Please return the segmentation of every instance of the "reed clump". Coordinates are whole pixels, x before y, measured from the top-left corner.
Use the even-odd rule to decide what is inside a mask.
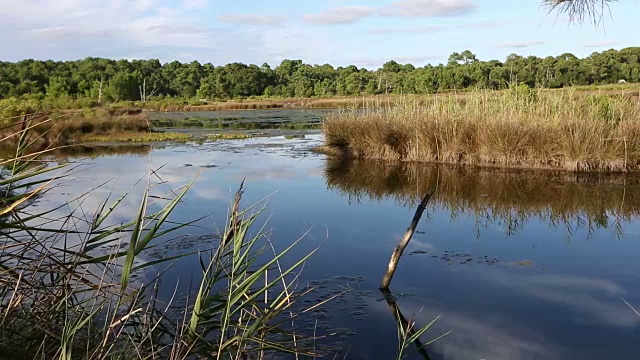
[[[38,199],[46,198],[50,191],[74,181],[80,170],[76,162],[57,163],[50,155],[56,148],[33,151],[31,133],[33,123],[24,123],[24,129],[12,135],[17,139],[12,157],[0,161],[0,359],[262,359],[282,355],[317,357],[322,355],[326,346],[316,346],[318,335],[305,334],[296,323],[307,320],[313,311],[331,299],[316,301],[304,299],[314,288],[297,289],[300,271],[315,249],[293,260],[290,255],[302,238],[276,250],[263,225],[258,224],[264,205],[241,207],[244,188],[242,183],[232,202],[226,225],[219,234],[211,231],[200,240],[207,242],[198,252],[180,246],[174,251],[167,250],[195,237],[180,231],[202,228],[208,215],[185,222],[175,221],[173,215],[196,180],[164,179],[157,169],[150,169],[136,210],[129,213],[123,209],[132,192],[95,200],[94,189],[35,206]],[[201,265],[190,274],[181,277],[175,286],[161,283],[161,275],[179,261]],[[180,284],[191,284],[187,294],[179,294]]]
[[[519,86],[504,92],[471,92],[462,97],[451,95],[435,96],[419,100],[398,98],[392,105],[370,103],[364,109],[343,111],[325,118],[324,128],[326,147],[333,152],[358,158],[512,167],[564,169],[574,171],[628,171],[640,169],[640,103],[627,97],[612,95],[597,95],[577,96],[570,90],[547,92]]]
[[[55,114],[42,112],[4,119],[0,130],[0,138],[7,137],[8,142],[11,138],[11,134],[24,130],[25,124],[29,123],[29,134],[36,139],[34,145],[44,148],[51,146],[60,146],[87,141],[150,141],[183,140],[189,137],[185,134],[155,132],[147,116],[136,109],[108,109],[101,108],[73,111],[68,111]]]

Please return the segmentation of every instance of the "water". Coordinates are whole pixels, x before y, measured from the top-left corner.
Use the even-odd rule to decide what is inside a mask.
[[[152,125],[160,129],[184,131],[229,131],[237,133],[258,133],[262,135],[289,135],[311,133],[321,127],[323,116],[337,110],[334,109],[305,109],[285,110],[280,109],[276,110],[263,110],[257,111],[247,110],[177,112],[158,112],[149,114]]]
[[[266,198],[269,206],[261,220],[269,219],[267,227],[276,248],[283,248],[306,233],[303,241],[285,261],[289,262],[318,247],[302,273],[301,287],[311,282],[319,288],[310,296],[313,301],[346,288],[351,290],[342,297],[329,302],[314,326],[319,332],[342,328],[329,342],[340,345],[340,359],[394,359],[397,352],[397,329],[394,316],[378,287],[393,249],[409,224],[421,195],[438,185],[438,189],[400,263],[390,288],[403,315],[421,326],[442,315],[422,338],[424,343],[451,330],[451,334],[426,347],[430,359],[631,359],[639,357],[640,319],[621,299],[640,307],[640,178],[636,176],[587,175],[547,172],[465,169],[420,165],[332,161],[308,150],[322,142],[321,134],[310,132],[303,138],[287,139],[283,136],[192,144],[166,144],[128,148],[101,148],[82,161],[90,166],[70,185],[48,195],[38,206],[55,203],[110,179],[114,179],[89,195],[83,206],[91,208],[113,191],[116,195],[134,187],[131,197],[122,204],[115,222],[131,218],[136,214],[140,184],[133,186],[153,168],[163,166],[158,175],[176,185],[184,184],[199,172],[197,183],[174,215],[175,222],[206,216],[200,227],[182,231],[196,240],[180,244],[183,249],[206,249],[210,244],[198,237],[224,226],[228,205],[240,182],[245,178],[247,191],[242,205],[249,205]],[[162,279],[163,286],[172,290],[180,278],[182,293],[198,267],[194,257],[180,261]],[[163,248],[163,252],[146,255],[150,258],[172,255],[176,248]],[[425,358],[411,347],[408,358]]]

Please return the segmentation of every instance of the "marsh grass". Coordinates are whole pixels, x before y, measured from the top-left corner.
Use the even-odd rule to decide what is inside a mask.
[[[208,140],[238,140],[249,139],[253,137],[253,135],[252,134],[240,133],[217,133],[213,134],[209,134],[207,137]]]
[[[640,103],[624,96],[596,95],[577,95],[571,91],[540,91],[520,86],[504,92],[471,92],[462,97],[450,95],[435,96],[418,101],[413,98],[399,98],[391,105],[370,102],[364,109],[349,110],[327,116],[324,123],[325,145],[334,153],[358,158],[514,167],[563,169],[574,171],[631,171],[640,169]]]
[[[265,232],[254,225],[265,207],[258,204],[241,210],[243,186],[236,192],[222,236],[212,238],[209,249],[196,255],[185,252],[166,256],[152,261],[145,257],[146,253],[162,246],[178,231],[201,223],[205,217],[181,224],[171,221],[171,214],[180,206],[194,181],[163,179],[156,169],[150,170],[135,215],[123,221],[117,215],[125,199],[135,195],[129,192],[104,199],[92,207],[87,199],[93,190],[83,194],[75,194],[59,205],[33,207],[33,203],[61,184],[72,183],[79,173],[79,165],[72,162],[57,164],[48,158],[53,146],[35,152],[30,147],[39,136],[30,137],[31,122],[26,122],[23,130],[14,134],[16,146],[14,156],[0,161],[0,358],[23,359],[171,359],[204,358],[229,359],[263,358],[274,352],[317,355],[314,339],[297,332],[292,324],[296,318],[323,304],[316,303],[305,308],[297,302],[311,290],[297,291],[296,286],[299,272],[312,252],[291,263],[282,261],[301,239],[275,253]],[[176,294],[168,299],[158,296],[161,286],[159,276],[148,276],[147,269],[161,275],[172,263],[189,256],[200,265],[201,272],[193,280],[197,291],[189,295],[184,304],[174,302]]]
[[[190,139],[190,135],[185,133],[167,132],[118,132],[114,133],[110,133],[101,135],[89,134],[78,137],[76,141],[81,142],[143,142],[166,141],[186,141]]]
[[[0,120],[0,138],[6,138],[7,143],[16,138],[11,135],[24,129],[27,122],[29,123],[29,135],[39,140],[31,146],[37,146],[41,149],[51,146],[56,147],[70,144],[81,141],[87,141],[87,138],[96,137],[122,136],[122,134],[138,134],[144,136],[153,132],[146,115],[132,111],[112,111],[104,109],[84,110],[54,114],[40,112],[4,120]],[[151,138],[158,135],[150,135]]]
[[[193,101],[174,99],[170,99],[158,100],[141,104],[133,103],[129,105],[141,106],[148,110],[172,112],[175,111],[209,111],[232,110],[254,110],[277,109],[314,108],[343,108],[357,106],[362,103],[362,97],[334,97],[330,98],[275,98],[236,100],[222,101]]]

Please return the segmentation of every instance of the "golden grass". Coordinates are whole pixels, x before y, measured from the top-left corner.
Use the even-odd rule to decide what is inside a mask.
[[[184,134],[177,135],[169,133],[152,133],[151,124],[146,115],[135,109],[120,109],[112,110],[100,108],[74,111],[67,111],[57,114],[40,113],[8,120],[0,130],[0,138],[17,132],[26,126],[31,126],[30,135],[36,142],[35,144],[41,147],[66,145],[86,141],[150,141],[184,139]],[[7,142],[15,141],[16,137],[10,137]]]
[[[553,171],[542,173],[530,170],[519,170],[411,163],[330,159],[325,168],[325,177],[328,188],[345,194],[351,201],[392,199],[403,205],[418,203],[424,194],[437,186],[437,190],[431,201],[431,206],[449,210],[453,216],[465,214],[481,219],[498,220],[508,225],[523,224],[526,219],[535,218],[554,224],[569,223],[597,227],[618,225],[622,221],[628,221],[640,215],[640,192],[634,190],[640,186],[640,178],[634,175],[595,173],[572,173],[564,171]]]
[[[465,94],[464,98],[448,95],[435,96],[420,101],[398,98],[392,106],[370,103],[365,109],[345,111],[326,117],[324,125],[325,145],[337,152],[359,158],[515,167],[564,169],[575,171],[627,171],[640,169],[640,103],[625,96],[595,95],[576,96],[574,91],[538,91],[526,88],[517,88],[506,92],[477,92]]]

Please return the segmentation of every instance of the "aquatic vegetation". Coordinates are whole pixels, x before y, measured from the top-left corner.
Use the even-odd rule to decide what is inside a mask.
[[[90,134],[79,137],[76,141],[81,142],[143,142],[166,141],[185,141],[191,138],[190,134],[170,132],[140,132],[142,133],[133,132],[129,133],[125,132],[120,133],[112,133],[100,135],[96,135]]]
[[[299,272],[314,250],[291,262],[283,260],[302,239],[276,252],[262,230],[254,226],[262,210],[257,207],[239,208],[244,190],[242,183],[232,203],[226,227],[218,237],[206,237],[210,250],[191,255],[186,249],[176,248],[175,252],[149,261],[145,255],[169,241],[177,231],[200,223],[201,219],[180,223],[172,221],[172,214],[179,206],[196,179],[181,185],[161,178],[156,170],[150,171],[148,184],[139,200],[139,209],[123,222],[116,214],[125,199],[134,195],[126,193],[115,199],[103,199],[93,207],[84,201],[89,194],[74,194],[63,204],[51,208],[31,207],[34,199],[40,198],[62,183],[72,182],[78,171],[77,164],[66,162],[58,165],[46,159],[51,147],[34,153],[31,149],[27,128],[15,134],[17,147],[13,157],[0,161],[0,284],[0,354],[11,354],[12,358],[110,359],[169,358],[173,359],[196,358],[240,359],[284,352],[317,356],[323,350],[315,345],[313,336],[307,336],[291,324],[304,314],[319,308],[325,301],[302,306],[299,302],[309,292],[295,290]],[[185,282],[194,281],[195,292],[181,303],[173,296],[167,299],[157,296],[162,285],[154,276],[145,276],[145,270],[152,267],[161,273],[174,262],[189,257],[200,264],[200,273]]]
[[[241,133],[218,133],[214,134],[211,134],[207,135],[207,139],[210,140],[235,140],[252,138],[253,137],[251,134]]]
[[[151,120],[152,125],[157,128],[164,128],[168,129],[175,128],[190,128],[209,129],[232,130],[253,130],[270,129],[293,130],[301,130],[320,129],[322,125],[321,120],[313,121],[301,121],[291,120],[281,117],[276,121],[267,119],[252,121],[248,121],[242,118],[206,119],[195,119],[191,118],[183,119],[157,119]]]
[[[622,96],[592,95],[576,95],[569,91],[546,92],[519,86],[505,92],[472,92],[461,98],[443,95],[420,101],[411,98],[399,99],[391,106],[373,104],[362,110],[344,111],[326,117],[324,125],[325,145],[335,149],[333,153],[359,158],[495,166],[562,169],[574,171],[627,171],[640,170],[640,103]]]

